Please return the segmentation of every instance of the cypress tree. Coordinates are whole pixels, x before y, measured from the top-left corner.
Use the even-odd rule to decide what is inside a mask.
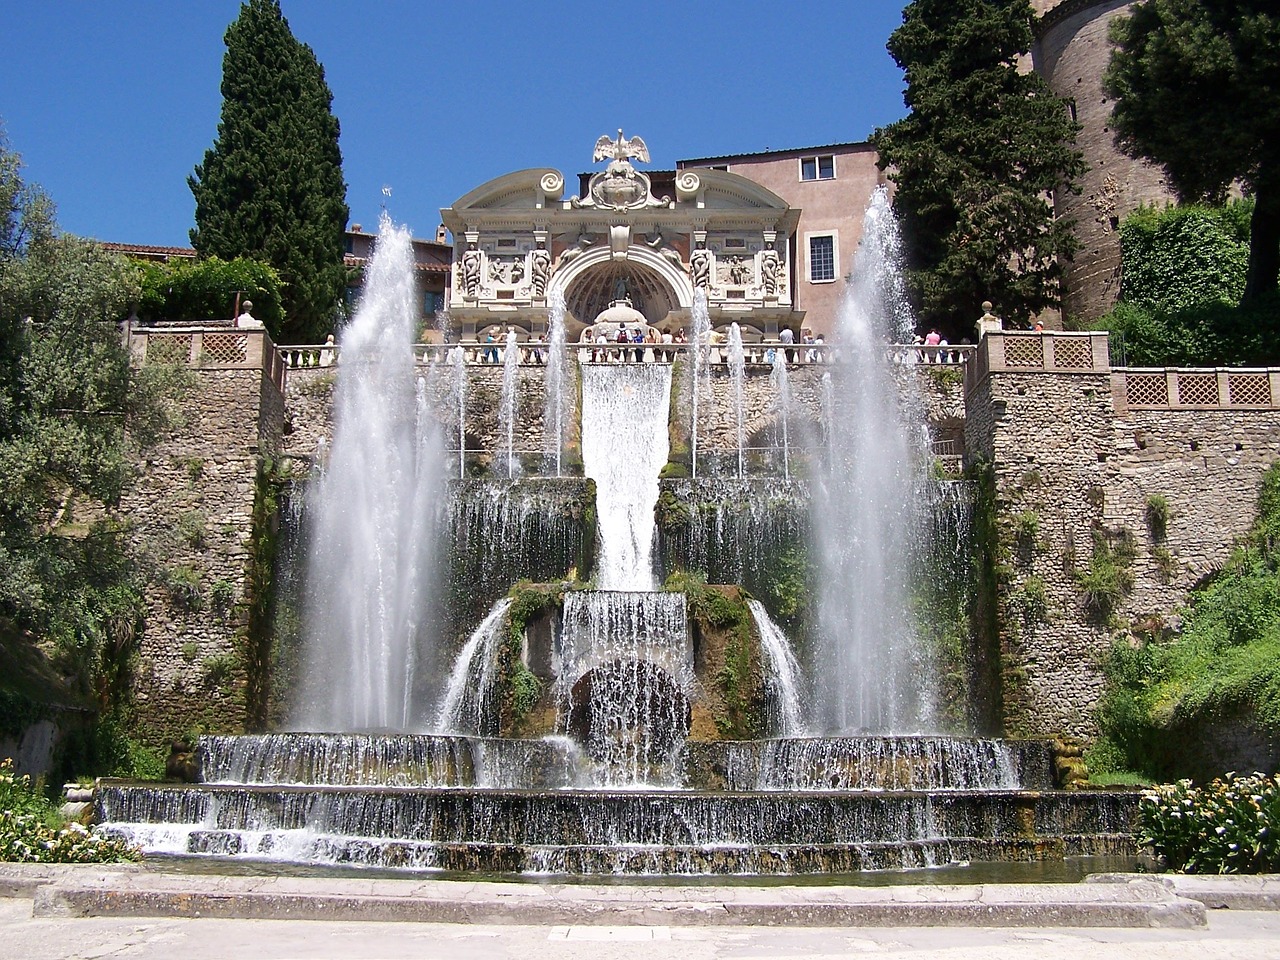
[[[1070,223],[1055,219],[1050,197],[1054,189],[1070,188],[1085,167],[1073,141],[1079,126],[1071,119],[1067,104],[1052,93],[1041,76],[1018,69],[1032,42],[1033,11],[1028,0],[915,0],[904,9],[903,24],[890,37],[887,50],[905,72],[907,117],[873,134],[880,165],[897,185],[894,204],[903,222],[909,281],[920,324],[960,336],[970,331],[984,300],[991,300],[1007,321],[1023,325],[1037,312],[1060,303],[1060,258],[1069,257],[1076,247]]]
[[[284,283],[284,324],[271,335],[286,341],[320,342],[331,328],[344,285],[344,233],[348,216],[338,140],[340,127],[331,110],[332,95],[313,51],[294,37],[277,0],[248,0],[226,32],[221,90],[223,103],[216,141],[188,180],[196,201],[196,227],[189,236],[199,255],[225,258],[252,257],[266,261],[278,271]]]

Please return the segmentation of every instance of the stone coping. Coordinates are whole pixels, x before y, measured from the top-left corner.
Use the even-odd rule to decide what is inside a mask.
[[[308,919],[513,924],[882,926],[1087,927],[1139,927],[1192,928],[1205,926],[1205,903],[1193,897],[1211,879],[1215,902],[1226,903],[1233,888],[1257,909],[1275,909],[1274,899],[1257,898],[1258,890],[1273,898],[1280,878],[1171,878],[1143,875],[1106,874],[1078,884],[1010,884],[861,886],[692,886],[545,884],[420,879],[332,878],[165,873],[148,865],[56,865],[0,864],[0,896],[32,898],[35,917],[127,916],[258,919]]]

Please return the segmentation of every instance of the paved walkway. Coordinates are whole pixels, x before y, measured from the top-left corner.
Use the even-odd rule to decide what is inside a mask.
[[[1280,958],[1280,878],[1161,878],[1114,874],[1081,884],[1001,884],[883,887],[741,887],[476,883],[424,880],[229,876],[168,873],[150,867],[38,866],[0,864],[0,958],[126,957],[414,957],[629,958],[694,960],[745,957],[842,957],[878,953],[957,960],[1001,960],[1006,957],[1111,958]]]

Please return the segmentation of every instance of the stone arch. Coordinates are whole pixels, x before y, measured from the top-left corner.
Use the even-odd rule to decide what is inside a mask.
[[[650,324],[659,324],[670,312],[690,309],[694,293],[689,278],[681,264],[641,246],[631,246],[626,260],[613,259],[607,246],[588,250],[561,266],[552,277],[549,293],[557,290],[564,296],[567,309],[582,327],[588,325],[611,303],[614,284],[623,275],[630,280],[628,291],[634,307],[642,313]]]
[[[580,676],[571,688],[567,730],[597,761],[620,760],[641,765],[661,765],[673,747],[688,736],[692,716],[690,699],[675,676],[652,660],[617,657],[598,664]],[[626,690],[625,698],[615,694],[620,690]]]

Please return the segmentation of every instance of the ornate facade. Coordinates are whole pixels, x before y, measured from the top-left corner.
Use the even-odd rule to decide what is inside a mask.
[[[608,164],[587,181],[581,194],[565,198],[565,177],[557,170],[537,168],[515,172],[485,183],[442,211],[442,221],[454,237],[453,275],[448,296],[450,325],[463,339],[484,336],[487,329],[511,326],[538,337],[545,329],[549,302],[560,295],[566,304],[566,329],[572,338],[614,302],[626,299],[652,326],[671,331],[689,327],[695,289],[705,291],[713,327],[738,322],[745,332],[773,336],[784,326],[798,331],[804,314],[795,308],[789,259],[799,213],[773,192],[748,178],[718,170],[644,173],[632,162],[648,163],[648,149],[639,137],[624,139],[621,130],[616,138],[600,137],[593,157]]]

